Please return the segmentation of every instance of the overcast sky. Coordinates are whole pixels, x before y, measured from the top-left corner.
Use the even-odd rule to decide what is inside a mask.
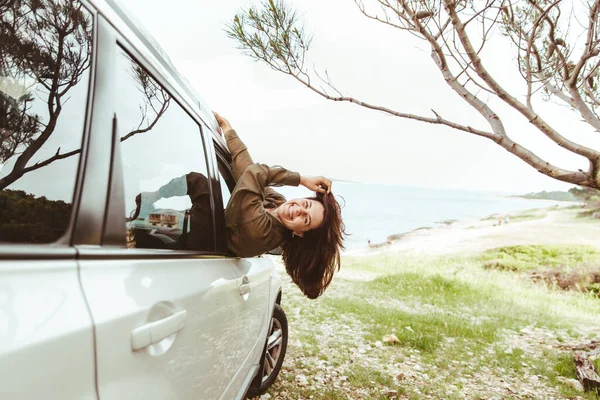
[[[169,54],[175,64],[212,108],[228,118],[249,147],[256,162],[281,165],[307,175],[324,175],[334,178],[364,182],[398,184],[416,186],[494,190],[516,193],[544,190],[565,190],[572,186],[544,176],[491,141],[444,127],[405,120],[361,108],[355,105],[328,102],[294,80],[242,55],[225,33],[224,28],[238,10],[249,5],[249,1],[225,0],[214,2],[128,0],[123,3],[146,27]],[[314,37],[308,60],[320,71],[327,70],[334,83],[347,95],[400,111],[430,116],[432,107],[445,117],[486,130],[490,127],[446,85],[430,57],[428,47],[408,34],[367,19],[360,13],[352,0],[300,0],[292,2],[302,12],[306,27]],[[566,153],[544,138],[516,113],[492,99],[491,103],[501,115],[511,137],[562,168],[587,168],[586,160]],[[546,120],[554,124],[566,137],[600,149],[600,135],[584,124],[566,107],[540,101],[536,105]],[[522,99],[526,88],[514,67],[514,52],[507,43],[499,39],[484,56],[486,67],[497,74],[500,81]]]

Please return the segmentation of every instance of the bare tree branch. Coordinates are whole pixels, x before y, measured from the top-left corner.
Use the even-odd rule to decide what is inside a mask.
[[[542,132],[560,146],[568,150],[592,160],[600,159],[600,152],[590,148],[571,141],[560,134],[548,124],[538,115],[521,103],[507,92],[489,73],[485,68],[480,58],[476,53],[466,33],[465,28],[455,11],[455,5],[452,0],[444,0],[446,9],[450,16],[454,27],[466,52],[474,66],[478,74],[496,93],[498,97],[525,116],[528,120]]]
[[[297,15],[281,0],[264,0],[262,9],[252,7],[237,14],[228,29],[228,35],[237,42],[240,49],[255,60],[264,62],[275,70],[291,76],[312,91],[331,101],[348,102],[399,117],[448,127],[490,139],[543,174],[567,182],[600,189],[600,151],[574,142],[548,124],[533,108],[533,97],[542,92],[560,99],[580,113],[588,124],[598,130],[599,122],[595,107],[600,107],[599,68],[600,41],[598,37],[598,0],[591,7],[587,30],[586,50],[577,64],[570,62],[575,46],[567,43],[568,36],[558,28],[562,13],[561,7],[563,0],[553,0],[543,3],[536,0],[488,0],[482,2],[411,0],[371,0],[382,9],[382,14],[374,13],[366,7],[362,0],[355,0],[356,6],[366,18],[411,34],[427,42],[431,49],[431,56],[449,87],[486,120],[492,131],[478,129],[443,118],[433,110],[434,117],[406,113],[343,95],[333,82],[327,71],[322,76],[315,68],[314,74],[323,85],[319,87],[312,83],[311,76],[304,68],[303,61],[311,40],[297,30]],[[480,92],[499,99],[518,112],[537,129],[559,146],[575,154],[585,157],[589,162],[589,170],[568,171],[551,164],[509,137],[500,116],[491,108],[490,103],[479,98]],[[481,56],[488,42],[496,33],[496,27],[515,44],[519,59],[518,71],[527,83],[525,105],[498,83],[484,66]],[[467,26],[477,24],[478,29],[470,28],[468,34]],[[570,26],[567,20],[567,33]]]

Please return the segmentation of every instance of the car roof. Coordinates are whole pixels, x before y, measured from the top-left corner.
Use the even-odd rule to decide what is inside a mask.
[[[196,91],[185,77],[179,73],[166,52],[158,43],[140,21],[135,17],[134,13],[129,10],[117,0],[87,0],[121,35],[135,47],[137,51],[151,63],[161,76],[161,78],[167,80],[172,88],[176,90],[178,94],[198,115],[210,129],[213,137],[225,150],[225,143],[222,137],[216,133],[218,125],[209,106]]]

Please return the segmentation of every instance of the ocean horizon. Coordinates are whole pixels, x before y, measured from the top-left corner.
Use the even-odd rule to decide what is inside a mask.
[[[348,236],[345,241],[346,250],[354,250],[366,247],[369,240],[373,243],[385,242],[390,235],[405,233],[420,228],[437,227],[445,221],[485,218],[495,214],[504,214],[529,209],[549,207],[563,202],[548,200],[534,200],[516,197],[516,194],[471,190],[425,188],[386,184],[372,184],[341,182],[335,182],[333,188],[342,206],[342,213]],[[307,192],[305,188],[280,187],[276,189],[288,198],[307,196]]]

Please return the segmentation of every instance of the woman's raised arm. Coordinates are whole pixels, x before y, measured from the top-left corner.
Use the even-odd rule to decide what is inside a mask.
[[[255,163],[254,162],[248,151],[247,147],[239,137],[227,119],[214,112],[214,115],[219,125],[221,132],[220,132],[224,137],[231,154],[232,158],[231,166],[234,180],[237,182],[246,168]]]

